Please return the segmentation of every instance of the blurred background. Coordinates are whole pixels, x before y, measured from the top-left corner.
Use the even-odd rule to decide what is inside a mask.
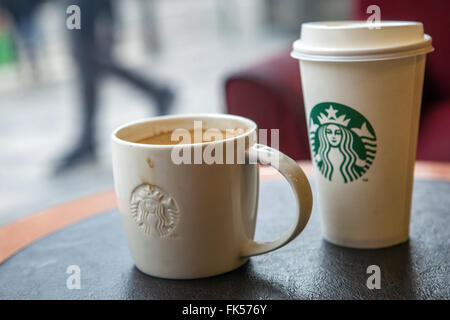
[[[316,20],[339,20],[357,17],[366,19],[365,1],[343,0],[74,0],[0,0],[0,225],[56,204],[111,189],[113,185],[109,141],[112,130],[119,125],[139,118],[165,114],[212,112],[230,112],[254,118],[261,127],[276,128],[286,124],[295,140],[282,142],[281,149],[297,159],[309,157],[304,123],[297,61],[288,57],[292,41],[298,38],[301,22]],[[405,0],[400,0],[410,10],[402,15],[386,1],[370,1],[381,5],[383,20],[384,9],[394,17],[418,20],[415,15],[428,10],[414,6]],[[81,7],[81,30],[66,29],[67,8],[72,3]],[[447,0],[435,0],[442,15],[450,12]],[[292,132],[296,127],[304,138],[296,140]],[[289,113],[294,109],[299,121],[294,123]],[[263,96],[273,89],[275,98]],[[430,6],[430,2],[418,0],[423,5]]]
[[[119,125],[138,118],[153,116],[158,113],[154,99],[125,79],[113,76],[104,77],[99,94],[94,138],[97,146],[96,158],[91,161],[82,160],[63,170],[57,170],[64,159],[78,143],[83,120],[83,97],[76,60],[73,53],[73,34],[79,31],[66,29],[67,6],[78,1],[0,0],[1,9],[0,18],[0,224],[65,201],[112,188],[109,136],[113,129]],[[313,1],[284,1],[248,0],[111,0],[115,16],[114,24],[105,22],[107,28],[114,28],[114,53],[117,61],[124,67],[138,74],[170,87],[176,97],[169,113],[225,112],[223,85],[226,75],[274,54],[281,49],[289,47],[298,34],[301,21],[338,13],[337,18],[345,18],[349,10],[348,0],[325,1],[319,6],[312,5]],[[81,3],[82,32],[86,13]],[[302,6],[315,7],[309,16]],[[87,5],[88,10],[96,10]]]

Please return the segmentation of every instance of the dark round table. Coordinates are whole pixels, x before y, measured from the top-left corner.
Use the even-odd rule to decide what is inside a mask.
[[[118,211],[115,207],[115,197],[112,191],[82,199],[46,210],[0,227],[0,299],[450,299],[449,273],[450,267],[449,241],[450,219],[450,165],[420,162],[416,164],[411,222],[410,239],[407,243],[384,249],[368,250],[342,248],[324,241],[321,236],[319,212],[314,209],[309,223],[300,237],[278,251],[252,258],[241,268],[223,275],[199,280],[165,280],[144,275],[135,268],[127,248]],[[287,230],[293,218],[295,203],[288,184],[271,168],[261,168],[260,205],[256,237],[259,241],[273,239]],[[381,289],[369,289],[366,282],[371,275],[366,269],[373,264],[380,267]],[[305,162],[300,164],[310,176],[312,170],[311,165]],[[73,277],[76,273],[80,289],[73,288]]]

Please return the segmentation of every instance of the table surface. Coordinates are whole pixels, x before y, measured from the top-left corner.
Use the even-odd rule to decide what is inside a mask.
[[[342,248],[322,240],[318,210],[314,208],[310,221],[300,237],[278,251],[252,258],[241,268],[223,275],[200,280],[165,280],[146,276],[135,268],[125,242],[119,215],[114,206],[114,197],[109,193],[78,201],[45,211],[0,228],[0,299],[450,299],[450,258],[449,233],[450,183],[448,166],[437,166],[422,165],[423,171],[416,174],[413,197],[410,240],[406,243],[386,249],[366,250]],[[272,171],[263,169],[260,190],[260,207],[256,236],[258,240],[272,240],[287,230],[294,218],[295,201],[287,183]],[[69,276],[66,271],[71,264],[80,267],[81,290],[67,290],[66,282]],[[381,289],[368,289],[366,283],[369,276],[366,271],[369,265],[379,265],[381,272]],[[308,173],[312,170],[307,164],[303,165]]]

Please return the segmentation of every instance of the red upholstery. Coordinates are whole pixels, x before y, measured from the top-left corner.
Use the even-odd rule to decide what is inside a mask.
[[[295,159],[309,159],[309,150],[300,81],[298,62],[289,56],[290,48],[275,57],[229,77],[226,81],[225,85],[227,108],[229,113],[246,116],[256,121],[261,129],[280,128],[280,149]],[[433,46],[437,50],[427,56],[421,124],[419,132],[419,142],[417,154],[417,158],[423,160],[450,161],[450,38],[448,34],[450,27],[450,19],[446,18],[450,10],[450,0],[435,0],[431,2],[427,0],[356,0],[354,8],[354,15],[356,19],[365,19],[369,16],[365,13],[367,6],[375,4],[381,7],[381,19],[386,20],[412,20],[424,22],[425,32],[433,36]]]
[[[444,161],[450,161],[450,97],[449,99],[436,102],[427,106],[423,113],[421,120],[419,132],[419,137],[417,155],[417,159]]]
[[[295,159],[309,159],[309,147],[307,138],[306,123],[303,108],[298,61],[289,57],[289,50],[273,58],[247,70],[229,77],[226,82],[226,97],[228,113],[245,116],[254,120],[260,129],[280,129],[280,150],[288,154]]]

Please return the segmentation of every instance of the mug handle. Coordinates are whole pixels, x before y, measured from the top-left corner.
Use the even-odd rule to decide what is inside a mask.
[[[285,245],[298,236],[305,227],[310,217],[312,208],[313,200],[311,188],[306,176],[303,171],[294,160],[277,150],[267,146],[259,144],[255,144],[250,147],[246,153],[246,160],[255,159],[260,163],[268,163],[282,174],[286,178],[294,192],[297,202],[297,214],[295,223],[291,227],[282,237],[277,240],[268,242],[258,242],[250,239],[244,246],[240,256],[244,258],[267,253],[277,249]],[[274,156],[279,158],[278,164],[274,164],[270,161]]]

